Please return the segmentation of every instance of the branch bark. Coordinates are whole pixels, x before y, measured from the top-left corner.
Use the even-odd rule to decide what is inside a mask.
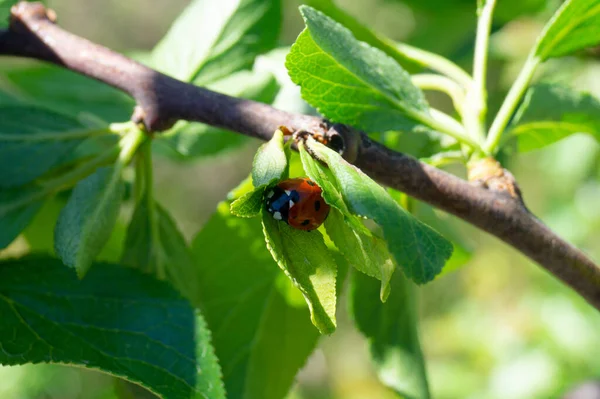
[[[40,4],[23,2],[13,7],[10,28],[0,32],[0,54],[32,58],[56,64],[113,86],[131,95],[139,104],[132,118],[143,123],[150,132],[165,130],[181,119],[206,123],[267,141],[279,126],[285,126],[292,130],[306,130],[312,133],[331,136],[339,134],[345,142],[344,156],[377,181],[459,217],[506,242],[532,259],[577,292],[600,311],[600,267],[583,253],[559,237],[528,211],[520,199],[505,192],[474,185],[404,154],[393,151],[372,140],[365,134],[340,124],[332,125],[322,118],[284,112],[265,104],[234,98],[179,81],[151,69],[124,56],[63,30],[54,24],[54,15]]]

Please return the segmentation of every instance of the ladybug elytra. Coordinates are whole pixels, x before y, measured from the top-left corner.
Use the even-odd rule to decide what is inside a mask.
[[[265,197],[265,205],[268,212],[277,220],[284,221],[294,228],[302,230],[309,231],[316,229],[324,222],[328,215],[330,208],[324,201],[321,188],[312,181],[306,178],[294,178],[281,181],[275,186],[267,190]]]

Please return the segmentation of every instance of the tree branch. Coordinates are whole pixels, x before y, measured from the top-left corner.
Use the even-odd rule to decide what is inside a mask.
[[[459,217],[501,239],[537,262],[548,271],[571,287],[600,311],[600,268],[583,253],[560,238],[527,210],[519,196],[510,190],[496,190],[474,185],[401,153],[395,152],[370,139],[366,134],[340,124],[332,125],[322,118],[284,112],[265,104],[234,98],[181,82],[151,69],[126,57],[63,30],[53,23],[53,14],[37,3],[20,3],[13,8],[10,29],[0,32],[0,55],[11,55],[47,61],[91,77],[120,89],[132,96],[139,104],[133,118],[143,123],[150,132],[164,130],[180,119],[200,122],[224,128],[267,141],[279,126],[285,126],[292,130],[304,130],[332,137],[339,135],[345,140],[344,157],[382,184],[389,186]]]

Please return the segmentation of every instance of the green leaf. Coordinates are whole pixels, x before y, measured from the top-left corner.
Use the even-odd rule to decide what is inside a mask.
[[[385,302],[390,292],[390,280],[396,268],[395,264],[384,240],[379,238],[354,229],[344,221],[343,215],[336,209],[332,209],[324,224],[328,235],[349,264],[361,272],[372,277],[376,278],[381,281],[380,299]]]
[[[306,143],[308,149],[327,164],[336,180],[344,200],[354,214],[372,219],[381,226],[390,251],[399,265],[407,276],[420,284],[430,281],[441,271],[446,261],[452,255],[452,244],[434,230],[416,219],[397,204],[384,189],[357,168],[347,162],[337,153],[314,140],[309,138]]]
[[[386,303],[381,303],[377,297],[379,290],[379,285],[378,281],[359,273],[353,273],[351,288],[351,311],[356,325],[361,332],[368,338],[372,357],[380,380],[405,398],[426,399],[430,397],[428,387],[424,361],[418,337],[414,285],[399,273],[395,273],[392,279],[391,293]]]
[[[323,240],[321,233],[317,230],[309,232],[292,228],[287,224],[276,220],[266,212],[262,212],[263,232],[267,243],[267,247],[280,267],[303,294],[311,313],[311,320],[322,334],[331,334],[335,330],[336,324],[335,314],[336,306],[336,264]]]
[[[146,194],[137,204],[127,231],[122,259],[122,263],[155,275],[170,282],[195,305],[198,305],[196,298],[198,290],[198,282],[195,278],[196,265],[189,248],[183,236],[166,210],[156,203],[151,203]]]
[[[350,212],[342,197],[340,190],[336,184],[335,179],[330,170],[325,167],[311,156],[306,149],[304,143],[299,142],[298,147],[303,168],[306,173],[322,190],[322,194],[326,203],[331,206],[339,210],[344,216],[350,214]]]
[[[95,258],[105,245],[109,238],[117,219],[121,201],[124,191],[124,185],[121,179],[121,172],[120,168],[112,166],[100,168],[93,174],[82,180],[76,185],[66,206],[62,210],[55,228],[55,251],[65,264],[76,269],[77,273],[80,277],[84,276]]]
[[[13,5],[17,3],[18,3],[19,0],[0,0],[0,28],[4,29],[8,27],[9,25],[9,21],[11,13],[10,10]]]
[[[42,108],[25,105],[2,105],[0,111],[0,188],[13,187],[28,183],[39,177],[57,165],[86,138],[104,130],[86,128],[75,119]]]
[[[529,90],[515,118],[516,121],[510,135],[517,138],[519,151],[524,152],[542,148],[575,133],[588,133],[600,142],[600,101],[589,94],[578,92],[568,87],[564,86],[545,84],[541,84],[533,87]]]
[[[181,80],[202,85],[222,78],[234,72],[251,67],[256,56],[275,47],[279,33],[281,21],[281,5],[279,0],[225,0],[217,2],[209,0],[194,0],[174,23],[170,30],[153,51],[154,66],[163,72]]]
[[[273,181],[282,179],[287,174],[288,168],[288,162],[284,147],[283,134],[280,130],[277,130],[270,141],[262,145],[258,150],[253,161],[252,174],[252,180],[255,187],[258,187],[269,184]]]
[[[234,215],[240,217],[246,217],[246,218],[258,216],[263,205],[263,199],[264,193],[266,186],[262,186],[254,190],[243,195],[231,203],[230,211]]]
[[[319,334],[311,323],[307,305],[299,292],[279,269],[266,248],[259,219],[241,219],[230,215],[228,203],[221,203],[216,211],[193,241],[192,248],[198,264],[199,295],[204,315],[213,334],[213,343],[223,371],[225,385],[229,398],[263,399],[281,399],[286,395],[299,368],[304,364],[316,345]]]
[[[596,0],[566,0],[545,27],[544,31],[541,35],[534,54],[543,60],[554,57],[559,57],[573,52],[577,50],[592,46],[600,43],[600,3]]]
[[[379,131],[414,128],[419,120],[429,119],[428,105],[421,91],[411,83],[410,76],[390,57],[380,50],[357,41],[349,30],[320,12],[304,5],[301,10],[307,26],[291,49],[286,61],[286,66],[292,80],[301,87],[303,98],[330,120],[350,124],[367,131]]]
[[[78,118],[90,114],[106,122],[121,122],[129,119],[135,105],[132,99],[121,91],[108,85],[61,67],[39,62],[28,62],[25,66],[21,65],[5,67],[1,74],[15,96],[29,104],[35,105]]]
[[[472,259],[472,252],[470,242],[465,238],[461,234],[446,214],[441,213],[428,204],[409,198],[411,202],[411,213],[421,221],[425,223],[439,232],[449,239],[452,243],[453,248],[452,255],[446,263],[441,273],[437,278],[441,277],[448,273],[452,272],[463,266]],[[392,197],[396,199],[393,194]]]
[[[27,187],[18,189],[6,190],[0,190],[0,249],[7,247],[27,226],[35,216],[41,207],[46,195],[41,189]]]
[[[157,137],[155,143],[159,145],[158,152],[178,161],[194,160],[199,157],[213,156],[218,155],[226,151],[238,148],[250,140],[247,136],[199,123],[192,123],[185,121],[179,121],[173,128]],[[265,103],[272,103],[280,87],[272,74],[246,71],[240,71],[208,86],[209,89],[236,97],[245,98]]]
[[[388,38],[373,31],[339,7],[331,0],[308,0],[306,4],[325,14],[334,20],[339,22],[352,32],[356,39],[364,42],[383,51],[401,65],[405,69],[409,72],[413,73],[422,69],[421,63],[408,55],[401,52],[393,41]]]
[[[0,363],[7,365],[48,362],[70,364],[101,370],[137,383],[166,398],[224,398],[218,375],[218,367],[210,346],[209,335],[199,315],[197,320],[190,304],[167,285],[131,269],[109,264],[97,264],[83,280],[78,280],[74,273],[53,258],[28,258],[0,263],[0,312],[2,319],[0,330]]]

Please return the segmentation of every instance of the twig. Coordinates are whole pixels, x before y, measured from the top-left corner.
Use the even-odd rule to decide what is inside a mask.
[[[265,104],[230,97],[175,80],[110,50],[65,31],[56,26],[43,6],[36,3],[20,3],[14,7],[10,29],[0,32],[0,54],[33,58],[50,62],[91,77],[125,91],[139,104],[133,119],[144,123],[148,131],[159,131],[167,128],[180,119],[201,122],[235,131],[250,136],[268,140],[280,125],[295,130],[304,129],[316,134],[341,135],[346,143],[344,156],[380,183],[392,187],[459,217],[501,239],[528,256],[565,283],[600,310],[600,268],[591,259],[556,235],[528,211],[519,197],[474,185],[401,153],[395,152],[372,140],[365,134],[343,125],[332,125],[321,118],[284,112]]]

